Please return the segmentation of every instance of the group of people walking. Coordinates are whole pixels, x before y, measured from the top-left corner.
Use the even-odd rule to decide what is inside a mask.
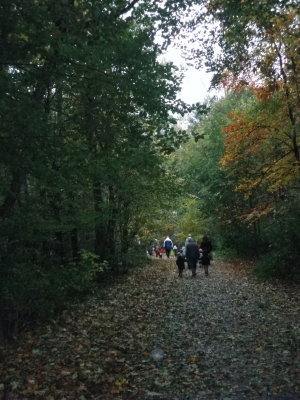
[[[203,265],[206,277],[208,274],[208,268],[210,264],[212,257],[212,245],[210,241],[207,236],[203,237],[199,246],[190,234],[186,240],[185,245],[182,249],[177,252],[177,247],[173,245],[172,241],[169,236],[165,238],[163,247],[164,247],[167,258],[169,258],[172,248],[176,257],[176,265],[177,263],[179,277],[182,277],[183,271],[185,268],[185,262],[187,262],[188,268],[192,271],[192,276],[196,276],[196,270],[198,261]]]
[[[177,251],[178,249],[176,245],[174,243],[174,246],[172,241],[168,236],[164,241],[163,245],[162,246],[157,244],[155,246],[151,247],[147,250],[147,252],[150,256],[155,253],[156,257],[162,258],[163,253],[165,253],[168,259],[170,257],[172,249],[175,256],[177,255]]]
[[[176,263],[177,264],[179,277],[182,277],[183,271],[185,268],[185,261],[187,261],[188,267],[191,271],[193,277],[196,276],[196,270],[198,261],[203,265],[206,277],[208,274],[208,268],[210,264],[212,257],[212,245],[210,241],[207,236],[204,236],[199,247],[198,245],[191,235],[189,235],[186,241],[185,246],[182,251],[178,252]]]
[[[186,240],[185,245],[180,249],[174,244],[168,235],[162,245],[156,245],[148,249],[147,253],[151,256],[154,252],[156,255],[156,257],[162,258],[164,251],[168,259],[170,257],[172,249],[176,259],[176,264],[178,268],[178,273],[179,277],[183,277],[183,271],[185,268],[185,263],[187,263],[188,269],[191,270],[193,278],[196,274],[196,271],[198,262],[203,265],[205,274],[207,277],[208,273],[208,268],[212,259],[212,245],[210,241],[207,236],[203,237],[200,244],[195,241],[191,234],[189,234]]]

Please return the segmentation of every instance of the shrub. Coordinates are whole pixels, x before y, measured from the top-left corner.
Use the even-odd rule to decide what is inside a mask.
[[[300,265],[299,256],[291,244],[290,246],[287,246],[272,248],[267,252],[259,257],[259,259],[253,271],[256,276],[263,278],[269,278],[273,277],[286,279],[287,278],[294,280],[296,282],[300,282]]]

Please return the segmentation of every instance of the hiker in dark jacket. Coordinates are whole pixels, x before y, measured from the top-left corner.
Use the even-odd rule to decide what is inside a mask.
[[[197,261],[198,261],[200,256],[199,249],[197,244],[194,240],[193,238],[188,238],[187,245],[186,243],[185,250],[185,256],[187,260],[189,269],[191,269],[192,273],[192,277],[196,275],[196,271]]]
[[[176,263],[178,267],[178,273],[179,277],[182,277],[183,270],[185,269],[185,259],[182,253],[180,252],[178,252],[177,256]]]
[[[201,242],[200,247],[202,251],[202,253],[201,262],[204,267],[206,277],[208,274],[208,267],[210,264],[212,248],[212,245],[210,241],[207,236],[204,236]]]

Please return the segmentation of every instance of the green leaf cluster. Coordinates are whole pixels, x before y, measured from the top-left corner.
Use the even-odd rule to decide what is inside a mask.
[[[82,0],[58,1],[4,1],[0,5],[1,44],[0,83],[1,98],[0,103],[0,179],[0,259],[3,289],[0,299],[6,310],[15,310],[19,313],[44,313],[67,296],[71,289],[77,292],[85,292],[92,280],[100,278],[103,268],[112,272],[119,270],[119,265],[133,265],[133,254],[143,252],[136,244],[146,222],[159,201],[167,178],[162,155],[172,152],[182,140],[184,133],[174,127],[174,114],[184,114],[187,107],[176,99],[180,87],[180,77],[171,63],[161,65],[158,60],[161,50],[154,40],[155,32],[164,25],[167,33],[167,18],[162,19],[162,9],[151,5],[148,1],[135,2],[109,1],[93,2]]]
[[[185,183],[185,189],[179,213],[178,231],[190,232],[197,238],[206,233],[213,239],[215,250],[220,254],[229,254],[233,257],[250,258],[256,261],[255,272],[262,277],[274,276],[299,280],[299,193],[299,188],[296,180],[284,182],[279,187],[270,189],[268,179],[264,181],[264,163],[273,163],[269,152],[280,155],[280,150],[275,142],[262,147],[261,151],[248,155],[243,147],[247,148],[247,136],[241,141],[229,142],[236,150],[234,161],[225,167],[221,161],[225,154],[224,129],[232,124],[230,117],[232,110],[243,113],[247,110],[256,110],[259,116],[262,106],[251,91],[230,92],[224,99],[211,101],[209,113],[193,125],[189,130],[202,138],[197,141],[193,138],[184,146],[176,152],[178,175]],[[240,188],[240,182],[247,179],[252,180],[254,175],[261,181],[253,188],[249,188],[248,195]],[[238,135],[239,131],[232,131]]]

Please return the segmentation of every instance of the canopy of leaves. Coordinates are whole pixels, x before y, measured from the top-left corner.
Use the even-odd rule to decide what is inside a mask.
[[[3,279],[0,295],[4,315],[9,315],[9,310],[14,310],[21,315],[49,314],[76,290],[85,291],[89,284],[83,284],[81,289],[74,281],[78,269],[86,271],[87,275],[83,282],[102,279],[102,267],[115,271],[134,263],[134,254],[145,254],[137,239],[161,199],[171,195],[164,188],[168,177],[164,165],[164,155],[173,151],[183,139],[185,132],[176,127],[175,114],[183,114],[188,108],[176,98],[180,87],[180,77],[172,63],[159,64],[158,57],[162,51],[154,41],[156,31],[164,29],[166,42],[172,26],[176,26],[180,7],[185,7],[182,1],[166,3],[166,12],[175,11],[169,23],[162,7],[146,1],[109,1],[93,2],[77,0],[38,2],[34,0],[13,2],[5,0],[0,3],[1,47],[0,90],[3,95],[0,102],[1,127],[0,132],[0,210],[1,228],[0,233],[1,275]],[[48,301],[55,293],[56,301]],[[100,270],[94,268],[98,261]]]
[[[176,152],[177,166],[177,173],[185,183],[185,192],[191,195],[190,208],[185,206],[183,200],[179,211],[180,219],[178,223],[179,228],[189,220],[191,230],[196,228],[197,235],[207,233],[213,238],[215,245],[219,250],[230,249],[231,254],[237,252],[239,256],[250,256],[261,260],[262,269],[258,273],[285,276],[292,275],[297,279],[298,261],[299,235],[296,226],[299,221],[299,188],[298,167],[290,138],[291,126],[286,107],[285,96],[280,96],[280,91],[274,94],[257,87],[251,90],[233,91],[222,100],[211,102],[209,114],[199,119],[192,128],[193,135],[200,138],[196,143],[193,138],[184,146]],[[279,236],[285,250],[276,251]]]

